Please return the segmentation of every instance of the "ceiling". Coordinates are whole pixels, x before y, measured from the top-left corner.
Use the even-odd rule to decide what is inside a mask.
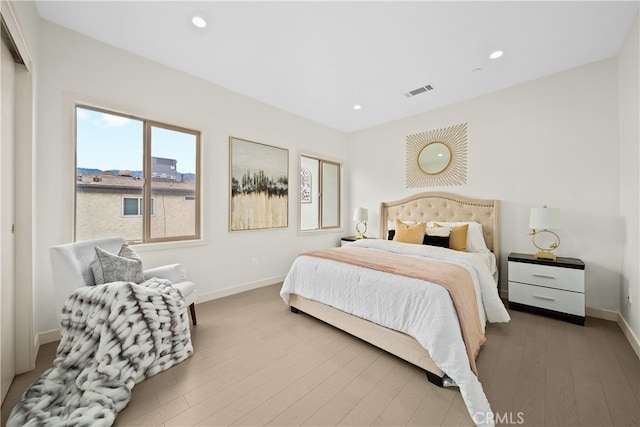
[[[500,2],[431,2],[325,2],[103,1],[41,1],[36,4],[41,17],[65,27],[343,132],[352,132],[436,108],[547,75],[617,55],[638,11],[638,1]],[[410,98],[405,93],[430,83],[435,89]],[[194,15],[202,16],[209,24],[201,30],[190,23]],[[489,59],[489,53],[503,49],[504,55],[498,59]]]

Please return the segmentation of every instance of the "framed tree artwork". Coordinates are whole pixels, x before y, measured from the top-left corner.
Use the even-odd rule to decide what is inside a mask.
[[[281,148],[234,137],[229,137],[230,165],[230,214],[229,227],[230,231],[277,228],[288,228],[288,150]]]

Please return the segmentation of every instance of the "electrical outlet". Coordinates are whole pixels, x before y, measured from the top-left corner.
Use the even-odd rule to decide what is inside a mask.
[[[258,266],[258,259],[259,258],[256,257],[252,258],[252,266],[253,268],[257,268]]]
[[[186,279],[187,275],[187,269],[184,267],[183,266],[180,270],[180,279]]]
[[[627,294],[628,304],[631,304],[632,302],[632,300],[631,295],[632,295],[631,291],[631,287],[629,285]]]

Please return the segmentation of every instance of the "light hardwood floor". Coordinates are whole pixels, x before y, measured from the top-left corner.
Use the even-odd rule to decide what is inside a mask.
[[[130,404],[117,417],[116,426],[179,425],[381,425],[390,426],[471,425],[472,421],[457,388],[439,388],[430,384],[420,369],[306,315],[291,313],[279,297],[278,284],[197,305],[198,325],[192,329],[194,356],[182,363],[135,386]],[[487,325],[487,340],[477,359],[481,382],[500,424],[636,426],[640,424],[640,362],[616,323],[588,318],[584,327],[513,310],[510,324]],[[35,376],[52,364],[56,342],[41,347],[36,370],[17,377],[2,408],[2,426],[6,422],[10,409]]]

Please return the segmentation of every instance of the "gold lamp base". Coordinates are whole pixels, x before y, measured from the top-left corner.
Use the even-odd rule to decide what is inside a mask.
[[[367,230],[367,225],[366,221],[360,221],[356,226],[356,238],[359,239],[365,239],[367,238],[365,234]]]
[[[555,261],[557,260],[557,256],[549,251],[545,251],[541,250],[534,255],[534,258],[539,259],[546,259]]]
[[[560,241],[559,236],[555,233],[549,230],[545,229],[541,230],[536,230],[534,229],[528,234],[532,236],[532,242],[535,247],[540,250],[534,255],[534,258],[539,259],[546,259],[556,261],[558,257],[551,252],[559,247]],[[547,233],[555,236],[556,241],[550,244],[548,248],[543,247],[539,246],[536,242],[536,237],[543,233]]]

